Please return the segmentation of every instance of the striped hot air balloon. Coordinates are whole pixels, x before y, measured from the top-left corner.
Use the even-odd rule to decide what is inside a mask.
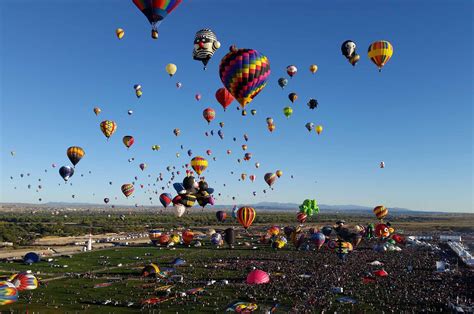
[[[76,146],[72,146],[67,149],[67,155],[69,159],[74,166],[80,161],[85,154],[84,150],[80,147]]]
[[[159,199],[161,203],[165,208],[169,206],[172,200],[172,196],[168,193],[162,193],[159,197]]]
[[[7,305],[15,302],[18,301],[18,292],[14,285],[10,282],[6,281],[0,281],[0,306],[3,305]]]
[[[33,290],[37,288],[38,286],[38,281],[36,277],[33,274],[25,272],[21,272],[19,273],[14,275],[9,278],[9,280],[15,287],[18,291],[29,290]]]
[[[307,219],[307,215],[305,213],[301,212],[299,212],[296,217],[299,222],[301,223],[305,223]]]
[[[384,206],[383,205],[379,205],[374,208],[373,211],[377,218],[381,220],[386,217],[388,213],[388,209]]]
[[[222,82],[226,88],[235,98],[243,108],[255,98],[263,89],[266,85],[267,80],[271,72],[269,61],[266,56],[253,49],[238,49],[234,46],[232,46],[229,53],[224,56],[220,63],[219,70],[219,74]]]
[[[134,143],[134,137],[132,136],[126,135],[128,136],[124,136],[122,140],[124,144],[127,148],[127,149],[131,147]]]
[[[265,181],[269,186],[270,187],[274,184],[277,178],[277,175],[274,173],[267,173],[264,175],[264,179]]]
[[[393,47],[390,42],[382,40],[374,42],[369,46],[368,51],[368,56],[374,64],[378,67],[379,71],[380,72],[384,65],[389,61],[393,54]]]
[[[100,127],[102,132],[106,137],[108,139],[111,137],[116,130],[117,128],[117,124],[113,121],[109,120],[105,120],[100,123]]]
[[[154,245],[155,245],[159,242],[160,236],[161,238],[162,232],[160,230],[152,229],[154,230],[149,230],[149,238],[153,244]]]
[[[256,212],[254,208],[250,207],[241,207],[237,212],[237,218],[240,224],[246,229],[248,229],[252,224],[255,219],[256,215]]]
[[[207,168],[208,164],[207,160],[204,158],[199,156],[195,156],[191,161],[191,165],[195,172],[199,175]]]
[[[121,190],[122,192],[127,198],[133,194],[134,190],[134,185],[132,184],[124,184],[121,186]]]

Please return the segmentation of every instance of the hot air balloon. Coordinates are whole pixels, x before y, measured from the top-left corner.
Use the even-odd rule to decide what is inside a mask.
[[[313,110],[317,108],[318,106],[318,101],[315,99],[310,99],[307,104],[308,107]]]
[[[73,168],[69,166],[63,166],[59,169],[59,173],[65,182],[69,180],[73,175],[74,173],[74,168]]]
[[[325,242],[325,240],[326,238],[324,234],[320,232],[317,232],[311,235],[311,240],[315,245],[318,250],[320,249]]]
[[[278,84],[283,90],[284,88],[288,83],[288,80],[285,78],[279,78],[278,80]]]
[[[260,163],[258,162],[256,162],[255,165],[256,168],[259,168],[260,167]]]
[[[134,88],[136,95],[136,97],[139,98],[141,97],[143,92],[142,91],[142,86],[140,84],[136,84],[135,83]]]
[[[255,114],[256,116],[257,110],[253,109],[252,108],[251,113],[254,117]]]
[[[381,160],[379,167],[383,169],[384,167],[385,169],[385,163],[382,161]]]
[[[273,118],[269,117],[267,117],[266,120],[267,124],[272,124],[274,122]]]
[[[296,217],[297,219],[300,223],[304,223],[306,222],[307,216],[305,213],[299,212]]]
[[[293,92],[288,95],[289,100],[293,103],[297,100],[298,97],[296,93]]]
[[[207,121],[209,125],[211,121],[215,119],[215,111],[211,108],[206,108],[203,112],[203,116],[206,121]]]
[[[127,198],[133,194],[134,190],[134,185],[132,184],[124,184],[121,186],[121,190],[122,192]]]
[[[227,216],[226,212],[222,211],[217,211],[216,213],[216,217],[219,222],[223,222],[225,221]]]
[[[257,176],[253,174],[249,176],[250,181],[253,182],[255,181],[256,177]]]
[[[195,99],[198,101],[200,101],[201,97],[202,98],[201,94],[197,93],[196,95],[195,93]]]
[[[278,178],[280,178],[283,174],[284,173],[280,170],[277,170],[276,173],[275,173]]]
[[[349,59],[349,63],[350,61],[351,65],[355,66],[359,61],[360,59],[360,55],[356,54],[355,54],[350,58]]]
[[[318,69],[318,66],[315,64],[311,64],[313,65],[310,65],[309,69],[312,74],[316,73]]]
[[[165,69],[166,71],[169,75],[171,78],[177,71],[177,66],[175,64],[171,63],[170,63],[166,65]]]
[[[311,122],[307,122],[305,126],[308,131],[311,132],[314,127],[314,123]]]
[[[355,53],[356,55],[356,43],[351,40],[347,40],[341,44],[341,51],[344,56],[348,59],[350,59]]]
[[[84,150],[80,147],[76,146],[72,146],[67,149],[67,155],[69,159],[74,166],[80,161],[85,154]]]
[[[231,248],[235,241],[235,230],[232,228],[226,228],[224,232],[224,239],[225,241]]]
[[[173,134],[174,132],[175,136],[179,136],[181,131],[179,130],[181,129],[175,128],[173,131]]]
[[[152,0],[132,0],[137,7],[146,17],[152,26],[151,35],[153,39],[158,39],[158,32],[157,27],[166,17],[169,14],[183,1],[181,0],[158,1]]]
[[[267,173],[264,175],[264,179],[265,181],[269,186],[270,187],[274,184],[277,178],[276,174],[274,173]]]
[[[206,153],[208,156],[212,155],[212,151],[211,150],[207,150]]]
[[[142,171],[144,171],[145,170],[147,166],[146,163],[141,163],[139,166]]]
[[[216,100],[220,103],[224,110],[225,111],[227,107],[231,106],[230,105],[234,100],[234,98],[229,92],[226,88],[222,87],[216,91],[215,96]]]
[[[292,115],[293,111],[294,110],[290,107],[288,106],[284,108],[283,111],[284,115],[288,118]]]
[[[321,125],[317,125],[315,129],[318,135],[321,134],[322,130],[323,132],[323,127]]]
[[[234,46],[232,46],[229,53],[225,55],[220,64],[219,69],[219,74],[222,82],[226,88],[237,100],[243,108],[255,98],[264,88],[271,71],[269,61],[267,57],[252,49],[238,49]]]
[[[297,72],[297,67],[293,65],[289,65],[288,67],[287,65],[287,74],[292,78]]]
[[[242,148],[244,151],[247,150],[248,147],[245,143],[244,145],[243,143]]]
[[[117,128],[117,124],[113,121],[109,120],[105,120],[100,123],[100,128],[102,132],[106,137],[108,139],[113,135]]]
[[[128,110],[127,113],[128,115],[132,115],[133,113],[133,111],[132,110]]]
[[[110,200],[108,199],[110,198],[104,198],[104,203],[107,204],[108,204]]]
[[[252,155],[251,153],[245,153],[244,158],[245,161],[247,161],[251,159]]]
[[[190,230],[186,230],[182,232],[182,238],[185,245],[190,245],[194,238],[194,232]]]
[[[219,233],[213,233],[211,236],[211,243],[217,246],[219,246],[223,244],[222,235]]]
[[[133,136],[132,136],[126,135],[128,136],[124,136],[122,140],[124,144],[127,148],[129,148],[134,144],[134,140]]]
[[[38,281],[36,277],[32,274],[27,272],[21,272],[19,273],[14,275],[9,278],[9,281],[14,285],[17,290],[17,291],[32,290],[37,289],[38,285]]]
[[[269,124],[267,126],[268,130],[272,133],[275,129],[276,127],[274,123]]]
[[[207,160],[202,157],[198,156],[195,156],[191,161],[191,165],[195,172],[199,175],[207,168],[208,164]]]
[[[142,277],[156,277],[158,274],[159,276],[160,271],[159,267],[156,264],[152,263],[143,268],[141,274]]]
[[[385,206],[381,205],[374,207],[373,211],[377,218],[378,219],[382,220],[384,218],[388,215],[388,210]]]
[[[252,224],[256,216],[256,211],[251,207],[242,207],[238,209],[237,214],[237,218],[240,224],[246,229],[248,229]]]
[[[157,245],[158,242],[159,244],[159,240],[162,234],[163,233],[159,230],[149,230],[149,238],[151,241],[153,245]]]
[[[37,253],[33,252],[28,252],[23,258],[23,262],[28,265],[39,262],[41,259],[39,255]]]
[[[97,107],[96,106],[93,110],[96,115],[96,116],[100,114],[101,113],[101,109]]]
[[[193,52],[193,59],[200,61],[204,64],[204,69],[206,69],[207,64],[217,49],[220,48],[220,43],[217,39],[215,33],[209,29],[201,29],[195,34]]]
[[[386,63],[389,61],[393,54],[393,47],[390,42],[382,40],[374,42],[369,46],[368,51],[368,56],[374,64],[378,67],[380,73]]]
[[[261,270],[252,270],[247,276],[246,283],[252,285],[256,285],[269,283],[270,281],[270,279],[269,274]]]
[[[244,108],[241,113],[242,116],[246,116],[247,114],[247,112]]]
[[[182,86],[182,83],[181,82],[177,82],[176,85],[176,86],[179,90]]]
[[[248,174],[242,173],[241,176],[241,180],[244,181],[246,179],[247,175]]]
[[[159,197],[159,199],[162,205],[166,208],[170,205],[172,198],[172,196],[168,193],[162,193]]]
[[[160,150],[161,146],[160,148],[160,145],[153,145],[152,148],[153,151],[157,151]]]
[[[11,304],[18,301],[18,296],[19,298],[18,292],[14,285],[11,282],[7,281],[0,281],[0,306],[5,305]]]
[[[224,138],[224,134],[222,130],[218,130],[218,135],[222,140]]]
[[[115,34],[116,32],[116,35],[119,40],[123,38],[125,33],[123,29],[121,28],[117,28]]]

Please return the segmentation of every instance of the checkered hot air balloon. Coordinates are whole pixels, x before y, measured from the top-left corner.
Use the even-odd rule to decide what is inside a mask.
[[[388,210],[385,206],[381,205],[374,207],[373,211],[377,218],[378,219],[382,220],[384,218],[388,215]]]
[[[389,61],[393,54],[393,47],[390,42],[382,40],[374,42],[369,46],[368,51],[368,56],[374,64],[378,67],[380,73],[384,65]]]
[[[113,121],[109,120],[105,120],[100,123],[100,128],[102,132],[106,137],[108,139],[113,135],[117,128],[117,124]]]
[[[225,55],[221,61],[219,68],[219,74],[222,82],[226,88],[235,98],[243,108],[255,98],[263,89],[266,85],[267,80],[271,72],[269,61],[266,56],[253,49],[238,49],[234,46],[232,46],[229,53]]]
[[[195,172],[199,175],[207,168],[208,164],[207,160],[204,158],[199,156],[195,156],[191,161],[191,165]]]
[[[250,207],[242,207],[238,209],[237,214],[237,218],[240,224],[246,229],[248,229],[252,224],[255,219],[256,215],[256,212],[254,208]]]

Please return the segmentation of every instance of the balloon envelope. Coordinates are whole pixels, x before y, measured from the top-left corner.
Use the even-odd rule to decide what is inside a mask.
[[[271,281],[270,280],[269,274],[261,270],[252,270],[247,276],[246,283],[252,285],[265,284]]]

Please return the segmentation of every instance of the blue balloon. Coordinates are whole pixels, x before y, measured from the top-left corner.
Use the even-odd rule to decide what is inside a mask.
[[[40,257],[37,253],[33,252],[28,252],[23,258],[24,263],[27,264],[31,264],[36,263],[40,261]]]
[[[182,183],[174,183],[173,186],[176,191],[178,194],[182,194],[186,192],[186,191]]]
[[[209,187],[206,191],[208,192],[206,193],[213,194],[214,192],[214,188]]]
[[[63,166],[59,169],[59,173],[64,180],[64,181],[68,181],[69,178],[73,176],[74,172],[74,168],[73,168],[69,166]]]

